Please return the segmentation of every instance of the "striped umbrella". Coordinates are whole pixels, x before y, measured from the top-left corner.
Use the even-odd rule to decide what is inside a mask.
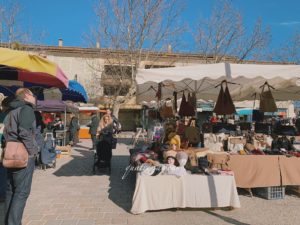
[[[38,100],[49,100],[53,99],[67,101],[78,102],[82,102],[86,103],[88,101],[88,97],[86,92],[84,88],[81,84],[74,80],[69,80],[69,87],[67,88],[50,88],[50,89],[40,85],[38,86],[31,83],[24,82],[23,87],[25,87],[31,89],[34,94],[36,95]],[[15,93],[17,89],[21,87],[22,86],[6,86],[0,85],[0,93],[2,93],[6,96],[14,96]]]
[[[68,88],[68,78],[63,72],[58,65],[46,59],[36,55],[30,54],[26,52],[13,50],[5,48],[0,48],[0,85],[9,86],[15,85],[16,86],[23,86],[23,82],[29,82],[38,85],[45,85],[49,87]]]

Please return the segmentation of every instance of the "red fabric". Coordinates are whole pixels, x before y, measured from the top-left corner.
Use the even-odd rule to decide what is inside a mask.
[[[212,118],[211,116],[210,122],[213,123],[217,123],[218,121],[217,117],[213,116]]]
[[[43,115],[44,121],[43,119],[44,124],[46,124],[50,123],[54,121],[54,119],[53,115],[52,115],[49,113],[43,113]]]

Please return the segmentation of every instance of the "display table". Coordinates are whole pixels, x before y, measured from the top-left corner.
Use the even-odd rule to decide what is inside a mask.
[[[299,186],[300,184],[300,158],[293,157],[279,156],[279,162],[282,180],[282,185],[285,186],[290,185],[294,185]]]
[[[267,187],[275,186],[300,185],[300,158],[294,157],[287,157],[283,155],[231,155],[228,164],[229,168],[233,171],[235,175],[236,183],[237,187],[244,188]]]
[[[220,175],[213,176],[197,175],[191,175],[189,174],[179,178],[171,175],[143,176],[138,174],[136,184],[131,211],[134,214],[138,214],[150,210],[158,210],[172,208],[184,208],[188,207],[195,208],[228,207],[240,208],[240,203],[236,188],[234,176]]]
[[[235,175],[235,179],[237,187],[244,188],[264,187],[277,186],[281,185],[280,171],[279,162],[279,156],[275,155],[231,155],[228,164],[229,168],[233,171]]]

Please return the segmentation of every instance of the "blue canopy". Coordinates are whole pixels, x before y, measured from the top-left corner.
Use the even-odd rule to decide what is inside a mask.
[[[251,108],[239,108],[241,109],[236,109],[236,113],[241,116],[244,115],[252,115],[253,113],[253,109]]]
[[[62,98],[61,100],[65,101],[82,102],[87,103],[88,99],[86,92],[84,88],[81,84],[74,80],[69,80],[69,88],[65,89],[59,89],[62,94]],[[16,91],[21,86],[1,86],[0,84],[0,92],[4,94],[6,96],[10,96],[14,95]],[[38,100],[45,100],[44,97],[43,91],[42,91],[45,86],[41,86],[35,87],[37,86],[31,83],[25,83],[24,81],[24,87],[30,88],[33,89],[40,89],[36,92]]]
[[[69,80],[69,87],[66,89],[60,89],[62,93],[62,97],[64,101],[69,100],[73,101],[74,102],[85,102],[85,104],[88,100],[88,97],[86,92],[83,86],[78,82],[74,80]]]

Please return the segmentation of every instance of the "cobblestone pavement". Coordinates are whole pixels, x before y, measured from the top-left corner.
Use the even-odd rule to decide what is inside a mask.
[[[178,224],[182,225],[187,224],[191,225],[196,224],[233,224],[237,225],[258,224],[299,224],[299,214],[300,204],[299,197],[292,195],[288,195],[282,200],[266,200],[255,197],[251,198],[243,193],[239,196],[241,201],[242,208],[233,210],[186,209],[178,210],[173,209],[143,213],[139,215],[130,215],[131,201],[134,189],[135,176],[131,175],[125,180],[120,179],[128,162],[128,149],[126,144],[118,143],[118,149],[113,151],[112,170],[110,177],[105,170],[95,175],[92,174],[93,154],[89,149],[92,143],[88,140],[83,140],[78,146],[74,147],[71,156],[64,156],[57,160],[57,165],[56,169],[36,170],[34,176],[31,195],[28,200],[23,219],[23,225],[85,225],[108,224],[126,224],[139,225],[146,224],[157,225]],[[3,224],[3,204],[0,204],[0,216],[1,220],[0,224]]]

